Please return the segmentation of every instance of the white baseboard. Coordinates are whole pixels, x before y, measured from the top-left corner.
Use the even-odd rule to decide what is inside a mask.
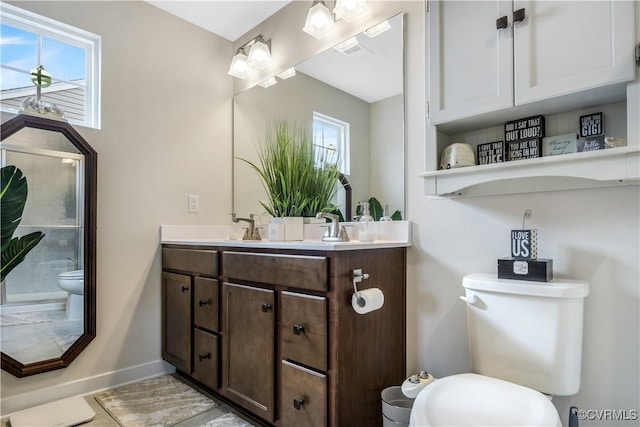
[[[54,401],[74,396],[92,394],[107,389],[148,378],[175,372],[175,368],[162,360],[158,360],[127,368],[77,380],[16,395],[0,399],[0,406],[3,418],[15,412]]]

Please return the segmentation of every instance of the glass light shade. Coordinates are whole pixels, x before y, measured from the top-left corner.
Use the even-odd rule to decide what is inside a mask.
[[[260,83],[259,82],[259,86],[266,88],[276,84],[277,82],[277,81],[274,75],[266,80]]]
[[[295,76],[296,72],[295,68],[293,67],[291,67],[278,74],[276,76],[283,80],[291,77]]]
[[[336,5],[334,9],[334,13],[338,16],[346,21],[346,22],[350,22],[354,20],[368,12],[368,7],[365,0],[337,0]]]
[[[247,56],[240,50],[233,58],[231,64],[228,74],[237,78],[246,79],[252,73],[252,68],[247,61]]]
[[[355,36],[333,46],[335,50],[342,53],[354,47],[358,46],[359,43]]]
[[[371,38],[373,38],[382,33],[390,29],[391,27],[388,21],[386,20],[378,24],[371,27],[364,31],[365,34]]]
[[[324,3],[324,1],[317,1],[309,10],[303,31],[318,39],[322,38],[334,30],[335,30],[335,23],[331,13]]]
[[[253,45],[251,46],[247,60],[248,64],[253,67],[257,69],[263,69],[271,65],[273,62],[270,52],[269,47],[264,41],[261,37],[258,37]]]

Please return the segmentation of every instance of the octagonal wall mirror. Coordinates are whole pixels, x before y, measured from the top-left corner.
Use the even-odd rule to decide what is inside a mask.
[[[96,335],[96,258],[96,231],[97,153],[70,124],[63,121],[27,114],[19,114],[2,124],[0,146],[2,167],[12,165],[19,169],[27,181],[28,193],[21,219],[12,237],[19,237],[40,230],[45,236],[6,277],[2,283],[1,302],[1,357],[2,369],[19,378],[66,367],[77,357]]]

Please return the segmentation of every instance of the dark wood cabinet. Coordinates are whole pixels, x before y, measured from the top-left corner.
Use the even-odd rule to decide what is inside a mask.
[[[191,298],[192,289],[191,284],[191,277],[186,275],[163,272],[162,277],[162,350],[163,358],[180,370],[186,372],[191,371]]]
[[[162,335],[167,340],[176,339],[170,346],[163,344],[163,357],[179,369],[238,407],[277,427],[364,426],[382,426],[380,394],[385,387],[401,384],[406,374],[406,247],[357,250],[318,251],[241,247],[208,247],[165,245],[163,249],[163,287],[172,284],[173,293],[182,293],[181,278],[186,276],[191,296],[169,295],[169,300],[191,299],[190,305],[182,302],[163,314],[163,325],[177,332]],[[360,269],[370,277],[358,284],[360,289],[378,287],[385,295],[384,307],[363,315],[357,314],[351,306],[354,270]],[[184,341],[185,319],[189,319],[191,342]],[[178,310],[187,311],[177,322]],[[189,258],[194,254],[199,260],[180,261]],[[171,259],[165,264],[165,254]]]

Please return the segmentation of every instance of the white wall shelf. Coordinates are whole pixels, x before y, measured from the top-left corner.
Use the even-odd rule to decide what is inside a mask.
[[[473,166],[454,169],[422,172],[419,176],[425,179],[425,193],[434,196],[446,197],[490,195],[605,187],[625,185],[636,185],[640,183],[640,146],[613,148],[602,150],[484,165]]]

